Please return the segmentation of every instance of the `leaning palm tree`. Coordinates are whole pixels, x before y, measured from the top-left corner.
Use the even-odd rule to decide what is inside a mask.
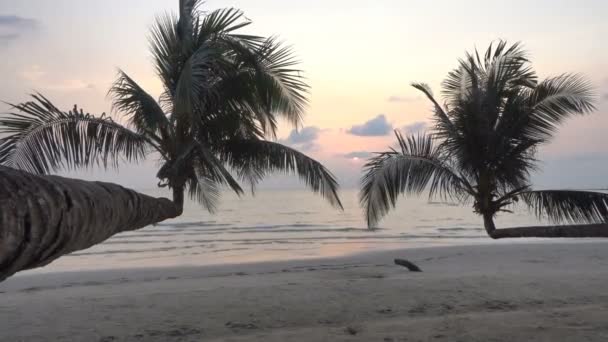
[[[373,156],[365,166],[360,200],[365,210],[368,226],[373,227],[395,204],[401,194],[420,194],[427,189],[430,197],[464,203],[472,203],[475,212],[483,217],[486,231],[492,238],[513,237],[563,237],[608,236],[608,195],[603,193],[565,190],[534,190],[529,180],[530,174],[537,166],[536,151],[538,147],[549,142],[559,125],[572,116],[590,113],[594,109],[592,88],[581,76],[566,74],[539,82],[520,43],[509,46],[501,40],[495,47],[492,43],[483,57],[476,52],[461,60],[458,68],[449,73],[442,85],[445,102],[442,106],[426,84],[412,84],[430,100],[434,108],[434,124],[426,134],[404,136],[396,130],[398,148]],[[521,203],[531,209],[538,217],[548,219],[556,223],[589,224],[585,225],[496,229],[494,219],[498,212],[507,211],[516,203]]]
[[[237,9],[223,9],[204,14],[200,9],[201,0],[179,0],[179,15],[166,14],[158,18],[150,33],[151,49],[155,67],[163,86],[163,91],[158,100],[149,94],[125,72],[120,71],[109,93],[115,111],[123,115],[126,126],[104,114],[96,117],[76,107],[68,112],[60,110],[41,94],[35,94],[30,102],[14,105],[14,113],[0,118],[0,134],[6,134],[0,141],[0,165],[42,175],[62,169],[84,168],[94,166],[116,166],[123,160],[135,162],[151,156],[159,157],[161,165],[158,172],[159,186],[171,188],[178,215],[182,213],[186,193],[211,212],[216,208],[222,187],[227,187],[239,194],[244,192],[241,184],[245,183],[253,189],[262,178],[274,172],[296,173],[313,191],[320,193],[335,207],[342,208],[337,192],[338,185],[333,175],[320,163],[293,149],[275,142],[278,120],[283,119],[297,127],[301,125],[307,101],[308,86],[297,67],[298,63],[291,50],[276,39],[243,34],[238,31],[251,23]]]
[[[170,200],[163,198],[153,198],[111,183],[92,182],[53,176],[41,176],[1,166],[0,168],[0,282],[20,271],[44,266],[61,256],[75,251],[88,248],[120,232],[135,230],[157,222],[178,216],[177,207]]]

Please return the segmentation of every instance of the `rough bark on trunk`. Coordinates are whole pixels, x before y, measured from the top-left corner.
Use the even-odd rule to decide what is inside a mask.
[[[512,228],[506,228],[496,229],[493,219],[493,215],[483,214],[484,226],[489,236],[494,239],[511,238],[524,238],[528,237],[547,238],[575,238],[608,237],[608,224],[593,224],[571,225],[547,226],[520,227]]]
[[[0,282],[20,271],[44,266],[64,255],[96,245],[118,233],[138,229],[179,215],[180,211],[170,200],[163,198],[158,199],[138,193],[115,184],[98,182],[91,182],[54,176],[39,176],[9,168],[0,166]]]

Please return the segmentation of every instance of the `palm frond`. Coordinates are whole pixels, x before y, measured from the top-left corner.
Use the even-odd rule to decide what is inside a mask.
[[[313,191],[322,195],[332,206],[342,209],[342,204],[338,195],[338,184],[333,174],[317,161],[296,150],[278,143],[256,139],[232,139],[226,143],[222,151],[222,160],[229,164],[238,174],[242,178],[250,182],[252,186],[264,177],[271,173],[278,172],[289,174],[297,174],[302,181]]]
[[[186,146],[177,157],[166,162],[157,173],[157,177],[162,180],[167,180],[168,184],[173,186],[172,180],[180,179],[186,177],[194,179],[206,179],[214,182],[220,185],[227,185],[239,195],[243,193],[243,191],[239,184],[232,175],[226,168],[222,162],[214,153],[199,142],[195,141]]]
[[[180,57],[184,49],[180,42],[178,35],[178,24],[179,18],[172,14],[166,13],[157,17],[154,24],[150,30],[149,41],[156,71],[164,87],[168,97],[172,99],[175,94],[175,86],[180,76],[180,71],[184,58]]]
[[[608,222],[608,194],[595,192],[583,191],[559,190],[543,190],[541,191],[526,191],[522,192],[517,195],[539,218],[546,218],[557,223],[597,223]]]
[[[93,116],[76,107],[72,111],[63,112],[56,107],[44,96],[35,94],[32,101],[11,106],[20,113],[12,113],[0,118],[0,134],[8,134],[8,136],[0,140],[0,164],[38,174],[47,174],[62,168],[73,168],[88,167],[93,165],[116,166],[123,158],[131,162],[144,157],[149,143],[147,139],[104,116],[98,117]]]
[[[258,91],[268,109],[272,112],[280,115],[284,115],[291,123],[297,127],[301,125],[303,113],[308,103],[307,95],[309,87],[304,80],[301,70],[295,67],[300,63],[295,58],[292,48],[282,44],[275,38],[269,38],[256,53],[260,56],[261,62],[257,68]]]
[[[217,182],[199,171],[199,166],[195,164],[196,175],[188,179],[188,186],[190,197],[199,203],[212,214],[217,210],[217,208],[221,195],[221,189]]]
[[[232,67],[223,62],[223,58],[222,51],[202,45],[198,50],[191,54],[182,67],[175,88],[173,103],[174,115],[177,115],[176,119],[183,117],[184,121],[188,122],[190,125],[194,125],[200,118],[200,116],[206,109],[214,107],[207,104],[221,101],[221,94],[215,92],[212,86],[225,72],[224,67],[230,68]],[[198,117],[195,113],[199,113]]]
[[[537,77],[530,65],[527,53],[523,48],[522,44],[518,43],[508,46],[506,41],[500,40],[495,44],[491,43],[482,59],[479,53],[467,53],[464,59],[460,59],[458,67],[451,71],[442,83],[442,93],[453,106],[463,99],[472,96],[471,92],[482,91],[485,98],[495,101],[503,96],[504,92],[516,87],[533,87],[537,81]],[[496,107],[488,103],[479,102],[487,109],[492,109]]]
[[[431,137],[427,135],[409,136],[404,139],[397,130],[396,134],[401,151],[393,150],[389,152],[379,153],[368,161],[364,168],[360,201],[364,208],[368,226],[373,228],[390,209],[395,207],[398,197],[402,194],[419,194],[428,187],[430,197],[437,195],[441,197],[461,201],[467,198],[473,190],[466,180],[458,175],[441,156],[441,151],[434,145]]]
[[[434,107],[434,111],[435,115],[434,120],[436,124],[434,128],[435,134],[438,138],[444,139],[454,135],[458,134],[455,128],[453,123],[446,112],[434,97],[432,90],[427,84],[423,83],[412,83],[411,86],[420,91],[431,101]]]
[[[483,72],[483,78],[486,90],[500,94],[507,90],[517,87],[531,88],[537,84],[537,76],[530,64],[527,52],[519,41],[509,46],[505,40],[499,40],[496,45],[492,44],[487,49],[483,63],[479,60],[479,55],[477,55],[477,60]]]
[[[264,116],[273,122],[275,115],[282,116],[295,126],[301,125],[302,117],[308,101],[307,97],[309,89],[300,70],[296,67],[299,63],[294,56],[293,50],[279,42],[276,38],[269,38],[258,45],[253,45],[238,39],[226,39],[225,42],[234,53],[235,62],[241,66],[241,70],[246,71],[240,75],[241,80],[247,87],[240,87],[256,97],[244,97],[240,103],[253,110],[263,124]]]
[[[199,161],[199,170],[200,174],[209,178],[217,183],[228,185],[233,191],[239,195],[243,194],[243,190],[240,185],[216,155],[202,144],[198,144],[195,150],[196,152],[196,157]]]
[[[594,102],[595,96],[592,85],[581,76],[574,74],[563,74],[563,75],[545,80],[541,82],[534,88],[526,92],[525,95],[528,100],[528,105],[531,111],[525,133],[529,136],[536,139],[545,141],[551,138],[561,123],[565,120],[575,115],[583,115],[591,112],[595,109]]]
[[[117,79],[111,88],[108,94],[112,97],[113,105],[113,109],[124,114],[128,117],[130,124],[136,129],[138,133],[148,135],[158,138],[157,133],[164,139],[169,139],[170,130],[170,124],[168,119],[164,112],[155,99],[145,91],[131,78],[120,69]]]
[[[200,24],[198,34],[200,39],[209,39],[210,35],[225,34],[231,34],[235,31],[247,26],[251,24],[251,21],[245,17],[242,11],[234,8],[226,8],[224,9],[218,9],[206,14]]]
[[[214,120],[219,117],[229,116],[232,117],[237,113],[243,121],[255,123],[261,132],[262,136],[275,138],[278,125],[277,117],[269,111],[263,100],[259,95],[256,80],[249,69],[235,69],[231,72],[225,73],[218,82],[214,84],[210,92],[221,95],[216,98],[220,101],[216,101],[210,106],[214,109],[215,113],[208,112],[202,120],[209,121]]]

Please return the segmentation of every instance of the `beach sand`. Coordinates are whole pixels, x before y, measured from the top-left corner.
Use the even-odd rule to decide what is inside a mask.
[[[52,274],[15,277],[0,285],[0,341],[361,341],[608,341],[608,242],[566,242],[557,240],[551,243],[526,243],[452,247],[439,247],[381,252],[331,259],[201,267]],[[393,258],[405,258],[419,265],[424,272],[415,274],[393,264]]]

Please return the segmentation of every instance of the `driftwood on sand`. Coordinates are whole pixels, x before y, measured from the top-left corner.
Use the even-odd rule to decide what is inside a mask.
[[[54,176],[40,176],[0,166],[0,282],[20,271],[44,266],[64,255],[93,246],[120,232],[134,230],[180,215],[180,210],[168,199],[150,197],[111,183],[91,182]]]
[[[394,262],[397,265],[405,267],[410,271],[413,272],[422,272],[422,271],[418,266],[411,262],[407,260],[403,259],[395,259]]]

